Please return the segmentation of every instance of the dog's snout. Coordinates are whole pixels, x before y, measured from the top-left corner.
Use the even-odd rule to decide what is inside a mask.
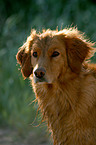
[[[45,74],[45,72],[46,72],[44,68],[39,68],[35,70],[34,73],[37,78],[43,78]]]

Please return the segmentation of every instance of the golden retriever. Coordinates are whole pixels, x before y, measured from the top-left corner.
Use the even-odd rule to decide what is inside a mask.
[[[53,137],[54,145],[96,145],[96,65],[94,64],[87,63],[87,61],[92,55],[94,51],[93,46],[95,44],[90,42],[85,39],[84,35],[75,28],[71,28],[65,29],[59,31],[57,30],[53,31],[48,29],[49,30],[43,30],[42,33],[38,33],[34,30],[32,30],[31,35],[28,37],[26,42],[19,50],[16,57],[18,62],[21,66],[21,71],[24,78],[30,77],[32,81],[32,85],[38,101],[39,106],[43,114],[44,118],[48,122],[48,127],[51,131]]]

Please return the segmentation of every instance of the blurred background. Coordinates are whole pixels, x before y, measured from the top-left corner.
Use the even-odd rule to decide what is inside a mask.
[[[76,26],[80,31],[84,32],[91,41],[96,41],[96,0],[0,0],[0,145],[48,145],[52,144],[49,138],[50,134],[46,133],[46,124],[41,122],[42,118],[39,112],[36,116],[38,105],[32,102],[35,98],[32,88],[28,79],[24,80],[21,75],[20,70],[18,72],[18,67],[16,60],[16,54],[20,46],[25,42],[27,37],[30,35],[31,29],[35,29],[39,31],[43,28],[48,29],[46,28],[56,29],[57,25],[59,30],[65,28],[65,27]],[[96,55],[94,55],[91,62],[96,62]]]

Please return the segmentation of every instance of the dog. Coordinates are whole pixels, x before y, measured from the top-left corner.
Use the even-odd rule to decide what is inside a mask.
[[[85,38],[84,34],[77,30],[77,28],[70,28],[57,31],[59,30],[52,30],[48,29],[37,33],[36,30],[32,30],[30,35],[27,40],[24,44],[19,50],[16,56],[17,60],[21,67],[21,71],[24,78],[25,79],[29,77],[31,80],[32,84],[36,97],[39,106],[43,115],[43,118],[47,121],[48,127],[52,133],[54,145],[96,145],[96,65],[88,62],[89,59],[94,55],[95,51],[94,44]]]

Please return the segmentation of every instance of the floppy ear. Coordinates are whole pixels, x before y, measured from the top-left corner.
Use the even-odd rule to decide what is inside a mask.
[[[34,29],[34,32],[32,31],[30,36],[28,37],[26,42],[19,50],[16,56],[17,61],[21,66],[21,72],[24,78],[25,78],[29,77],[32,73],[33,70],[31,62],[31,52],[33,41],[34,40],[36,35],[35,36],[36,32]]]
[[[16,56],[17,61],[21,66],[21,71],[24,78],[29,77],[31,75],[32,71],[31,59],[31,55],[30,51],[26,52],[25,51],[26,47],[25,49],[25,46],[22,46],[20,50],[18,52]]]
[[[91,52],[93,44],[89,42],[86,42],[86,41],[79,38],[75,36],[76,37],[67,37],[66,35],[65,39],[65,43],[67,56],[68,60],[68,64],[73,72],[78,73],[76,74],[80,73],[82,64],[84,61],[85,60],[89,58],[90,56],[91,58]]]

